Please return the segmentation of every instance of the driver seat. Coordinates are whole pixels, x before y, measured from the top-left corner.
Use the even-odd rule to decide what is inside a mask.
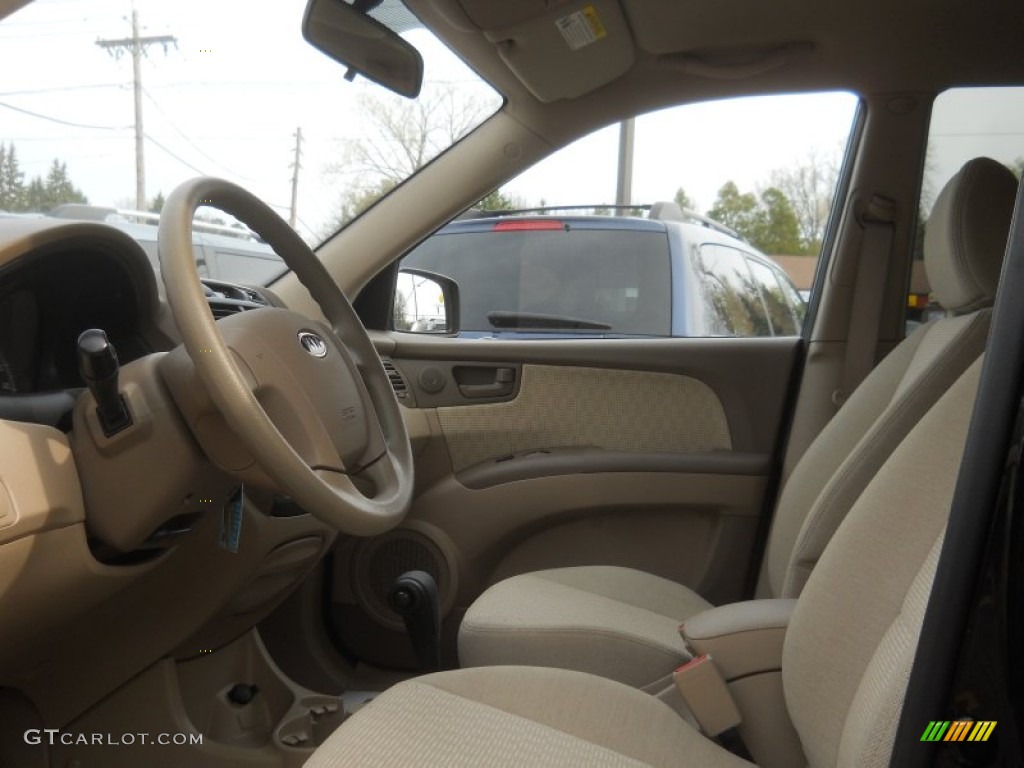
[[[980,358],[957,380],[899,444],[861,494],[827,546],[798,599],[785,638],[782,659],[784,705],[799,736],[807,764],[814,766],[887,766],[942,542],[981,369]],[[567,669],[507,666],[473,668],[429,675],[395,685],[346,721],[311,757],[306,768],[340,768],[344,766],[663,766],[733,768],[752,765],[702,735],[658,699],[619,682]]]

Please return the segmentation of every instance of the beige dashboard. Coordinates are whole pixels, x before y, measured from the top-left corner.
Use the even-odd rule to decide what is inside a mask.
[[[211,468],[154,369],[178,336],[166,307],[160,300],[153,269],[141,248],[125,233],[99,223],[35,219],[1,219],[0,224],[0,298],[13,290],[33,290],[40,320],[33,348],[67,349],[51,356],[37,355],[31,371],[23,372],[19,391],[0,394],[0,401],[41,402],[59,386],[68,411],[59,418],[33,420],[34,408],[0,412],[0,593],[4,630],[0,635],[0,688],[18,689],[31,699],[47,723],[64,724],[162,657],[193,658],[229,643],[258,623],[320,559],[336,537],[333,530],[271,493],[248,488],[239,498],[237,483]],[[79,325],[108,317],[121,324],[120,337],[139,342],[122,360],[120,389],[136,418],[131,428],[108,438],[97,426],[93,398],[74,381],[74,344]],[[238,528],[226,539],[226,503],[240,498],[228,529]],[[82,311],[73,311],[56,300],[66,295],[81,300]],[[82,277],[87,271],[104,277],[92,283]],[[42,290],[64,284],[66,292]],[[4,413],[28,414],[11,420]]]

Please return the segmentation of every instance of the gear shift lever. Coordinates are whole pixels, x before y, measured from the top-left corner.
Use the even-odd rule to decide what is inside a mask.
[[[399,576],[392,585],[388,595],[388,603],[392,609],[402,617],[422,671],[428,672],[440,670],[440,610],[437,583],[431,575],[423,571],[409,571]]]

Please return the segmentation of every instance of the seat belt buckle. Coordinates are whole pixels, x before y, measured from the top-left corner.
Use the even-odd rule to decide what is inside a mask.
[[[704,733],[710,737],[715,737],[726,731],[739,725],[742,719],[731,692],[727,684],[710,655],[704,654],[696,657],[673,672],[673,680],[680,694]]]

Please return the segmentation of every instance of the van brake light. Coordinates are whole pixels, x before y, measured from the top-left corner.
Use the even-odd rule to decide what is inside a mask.
[[[498,232],[505,231],[529,231],[552,230],[561,230],[566,227],[558,220],[547,218],[541,219],[513,220],[502,221],[495,224],[492,231]]]

